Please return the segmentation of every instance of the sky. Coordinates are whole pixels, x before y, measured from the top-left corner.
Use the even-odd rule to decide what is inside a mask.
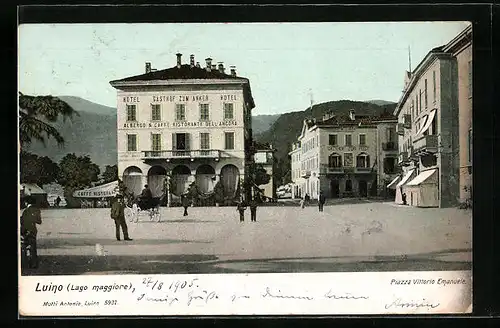
[[[23,24],[19,26],[19,91],[32,95],[77,96],[105,106],[116,107],[116,90],[110,85],[110,81],[144,73],[145,62],[151,62],[153,67],[159,70],[176,66],[176,52],[182,53],[182,63],[189,63],[189,57],[192,53],[203,68],[206,57],[211,57],[214,63],[223,62],[225,67],[234,65],[239,76],[249,78],[256,106],[253,115],[272,114],[304,110],[312,103],[346,99],[360,101],[378,99],[397,102],[402,94],[405,71],[409,69],[409,52],[411,56],[411,66],[413,70],[431,49],[447,43],[462,31],[469,23],[465,22],[432,22],[350,23],[262,23],[88,24]]]

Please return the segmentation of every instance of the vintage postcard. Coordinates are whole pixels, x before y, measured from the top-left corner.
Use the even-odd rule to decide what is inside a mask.
[[[425,314],[472,313],[472,26],[468,21],[444,22],[200,23],[108,24],[19,24],[19,50],[19,316],[224,315],[272,315]]]

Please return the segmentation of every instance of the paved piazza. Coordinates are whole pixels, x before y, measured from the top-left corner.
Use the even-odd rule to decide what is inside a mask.
[[[109,217],[110,209],[51,209],[42,211],[43,224],[39,228],[38,246],[41,266],[36,270],[25,274],[42,275],[61,274],[184,273],[292,272],[426,270],[458,270],[471,269],[472,226],[471,211],[455,209],[425,209],[400,206],[391,203],[360,201],[351,204],[334,204],[326,207],[321,214],[315,205],[302,209],[297,206],[258,207],[258,222],[251,222],[247,209],[245,222],[241,224],[235,207],[199,207],[189,208],[189,217],[182,217],[182,208],[161,208],[162,222],[151,222],[145,214],[138,223],[127,222],[132,242],[116,241],[114,237],[114,221]]]

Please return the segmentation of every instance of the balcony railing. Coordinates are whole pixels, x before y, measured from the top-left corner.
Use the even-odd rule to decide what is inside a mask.
[[[321,173],[328,174],[343,174],[345,170],[345,168],[343,167],[333,167],[327,166],[321,168]]]
[[[436,135],[426,135],[418,139],[413,142],[413,146],[417,155],[420,155],[430,153],[437,153],[438,149],[438,136]]]
[[[396,127],[396,131],[398,135],[404,135],[404,124],[402,123],[398,123]]]
[[[356,173],[371,173],[372,169],[371,167],[356,167],[355,170]]]
[[[221,156],[221,150],[162,150],[160,151],[143,151],[142,154],[143,154],[142,159],[166,159],[201,158],[210,158],[219,159]]]
[[[388,151],[397,150],[396,143],[393,141],[389,142],[382,143],[382,148],[384,151]]]

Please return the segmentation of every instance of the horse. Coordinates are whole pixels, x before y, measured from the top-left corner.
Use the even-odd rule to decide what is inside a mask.
[[[164,199],[166,195],[164,194],[159,197],[154,197],[148,200],[143,199],[139,196],[135,196],[129,193],[126,198],[126,217],[128,217],[129,221],[137,223],[139,218],[139,215],[143,212],[147,212],[151,221],[160,222],[161,218],[160,211],[160,205]]]

